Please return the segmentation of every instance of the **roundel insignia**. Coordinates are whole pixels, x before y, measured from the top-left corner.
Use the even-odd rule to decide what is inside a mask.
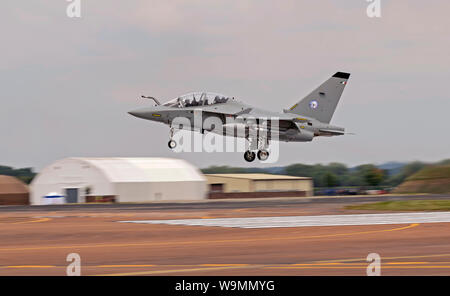
[[[310,101],[309,105],[311,109],[316,109],[318,106],[318,102],[315,100],[311,100],[313,101]]]

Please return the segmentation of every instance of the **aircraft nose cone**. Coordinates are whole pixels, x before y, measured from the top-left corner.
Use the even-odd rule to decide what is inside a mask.
[[[128,114],[129,114],[136,117],[142,118],[144,117],[146,112],[142,110],[138,110],[140,109],[136,110],[133,110],[128,112]]]

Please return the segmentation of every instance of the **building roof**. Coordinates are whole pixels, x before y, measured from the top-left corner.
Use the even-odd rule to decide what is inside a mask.
[[[62,167],[68,162],[81,162],[87,167],[91,166],[99,171],[111,182],[164,182],[187,181],[205,181],[204,177],[198,169],[184,160],[168,158],[125,158],[119,157],[97,158],[91,158],[78,157],[74,158],[68,158],[57,161],[44,169],[35,179],[38,180],[45,171],[53,168]]]
[[[30,192],[28,191],[28,186],[18,179],[12,176],[0,175],[0,194],[4,194],[21,193],[21,194]]]
[[[292,176],[282,175],[270,174],[254,173],[251,173],[247,174],[205,174],[205,176],[231,178],[243,179],[260,180],[309,180],[312,178],[308,177],[302,177]]]
[[[187,181],[205,181],[204,177],[198,169],[184,160],[168,158],[75,158],[84,161],[102,170],[112,182],[154,182]]]

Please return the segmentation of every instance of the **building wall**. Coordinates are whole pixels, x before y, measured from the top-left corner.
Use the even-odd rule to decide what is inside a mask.
[[[176,182],[150,182],[116,183],[114,184],[115,188],[116,200],[118,202],[140,202],[164,200],[197,200],[206,198],[207,188],[206,182],[202,181],[180,181]]]
[[[231,198],[235,199],[244,198],[242,199],[249,198],[272,198],[277,197],[275,198],[284,197],[306,197],[307,195],[306,191],[262,191],[258,192],[234,192],[230,193],[216,192],[211,192],[208,197],[210,199],[224,199]]]
[[[253,180],[254,186],[254,191],[305,191],[309,194],[306,195],[312,195],[313,189],[313,184],[312,180],[306,179],[300,179],[296,180]]]
[[[1,195],[0,193],[0,205],[28,205],[29,203],[29,194],[27,193],[14,193],[6,194],[2,193]]]
[[[228,177],[210,176],[206,176],[207,179],[209,184],[224,184],[223,191],[224,192],[248,192],[253,191],[252,184],[251,180],[247,179],[234,178]]]
[[[216,176],[207,175],[208,184],[223,184],[223,193],[240,192],[252,192],[275,191],[305,191],[307,196],[313,196],[313,181],[310,179],[269,179],[263,180],[254,179],[256,180],[249,179],[228,177]]]

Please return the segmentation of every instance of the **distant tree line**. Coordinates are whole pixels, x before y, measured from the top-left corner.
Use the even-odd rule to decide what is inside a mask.
[[[341,163],[330,163],[326,165],[320,164],[309,165],[303,164],[294,164],[282,167],[254,168],[250,168],[223,166],[213,166],[203,169],[202,172],[206,174],[229,173],[263,173],[310,177],[313,178],[315,187],[354,187],[375,186],[395,187],[402,183],[405,179],[427,166],[432,164],[418,161],[402,164],[392,169],[384,169],[383,166],[378,166],[371,164],[365,164],[354,167],[349,167]],[[0,166],[0,175],[6,175],[16,177],[29,185],[36,174],[32,168],[21,168],[17,169],[7,166]],[[435,165],[450,165],[450,158],[434,164]]]
[[[309,177],[313,178],[315,187],[335,187],[339,186],[346,187],[362,187],[367,186],[374,187],[379,186],[390,187],[394,187],[400,184],[407,178],[420,170],[429,164],[422,162],[416,161],[409,163],[400,165],[394,169],[383,169],[382,166],[378,166],[371,164],[365,164],[354,167],[349,167],[341,163],[331,163],[326,165],[320,164],[311,165],[301,164],[294,164],[283,167],[259,168],[249,168],[222,166],[213,166],[203,169],[202,172],[206,174],[221,173],[263,173],[278,174]],[[450,159],[436,163],[442,165],[450,164]]]
[[[28,184],[31,183],[32,180],[36,174],[36,173],[33,172],[32,168],[25,168],[15,169],[11,167],[7,166],[0,166],[0,175],[6,175],[15,177]]]

